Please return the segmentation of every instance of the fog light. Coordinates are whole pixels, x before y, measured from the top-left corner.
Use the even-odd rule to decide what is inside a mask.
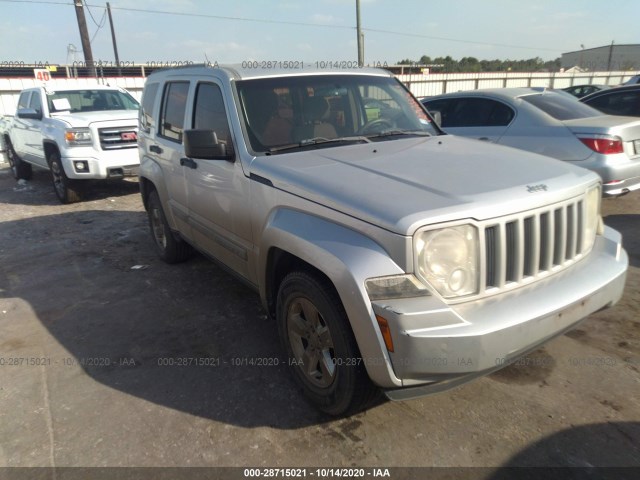
[[[89,171],[88,166],[88,162],[86,161],[74,161],[74,168],[76,172],[81,173],[85,173]]]

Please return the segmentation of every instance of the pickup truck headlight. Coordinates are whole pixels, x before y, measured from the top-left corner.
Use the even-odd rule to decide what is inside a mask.
[[[416,271],[419,277],[434,288],[445,298],[451,298],[478,293],[479,283],[479,246],[477,229],[470,225],[462,225],[430,230],[422,230],[417,233],[414,240],[415,256],[417,260]]]
[[[65,137],[66,143],[70,146],[84,146],[92,144],[92,137],[91,132],[89,128],[77,128],[75,129],[69,129],[65,130]]]

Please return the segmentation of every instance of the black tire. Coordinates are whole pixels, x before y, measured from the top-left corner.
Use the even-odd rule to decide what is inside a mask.
[[[58,152],[52,152],[49,157],[48,160],[49,165],[52,176],[54,191],[59,200],[63,204],[67,204],[79,202],[82,199],[79,191],[79,182],[68,178],[65,172]]]
[[[287,275],[280,286],[277,299],[276,314],[279,335],[287,354],[295,381],[302,389],[304,395],[314,406],[331,415],[347,415],[355,413],[366,407],[379,391],[372,383],[368,376],[342,303],[331,285],[305,272],[294,272]]]
[[[149,195],[147,205],[147,211],[151,233],[157,253],[163,261],[170,264],[182,262],[186,260],[192,256],[193,250],[191,246],[173,233],[166,219],[157,190],[153,190]]]
[[[16,153],[13,147],[9,138],[5,136],[5,144],[7,151],[8,160],[14,177],[17,181],[21,179],[27,180],[31,179],[32,175],[32,166],[26,162],[22,161]]]

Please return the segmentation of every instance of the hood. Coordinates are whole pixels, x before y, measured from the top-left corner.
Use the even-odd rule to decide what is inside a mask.
[[[95,123],[123,121],[129,124],[137,124],[138,118],[138,110],[111,110],[107,111],[84,112],[61,114],[55,114],[51,117],[68,123],[72,127],[83,127],[90,126]]]
[[[257,157],[251,165],[251,173],[270,180],[274,187],[399,234],[412,235],[416,229],[427,224],[462,219],[482,220],[535,208],[578,195],[590,184],[596,183],[600,177],[590,171],[550,158],[516,149],[453,136],[403,139]],[[547,188],[528,188],[541,185]]]

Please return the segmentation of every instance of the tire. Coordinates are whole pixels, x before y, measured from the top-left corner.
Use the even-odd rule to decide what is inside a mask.
[[[302,389],[304,396],[317,408],[331,415],[346,415],[356,413],[368,405],[378,392],[368,376],[343,306],[337,294],[331,285],[305,272],[293,272],[286,276],[278,291],[276,314],[279,335],[289,359],[289,364],[296,382]]]
[[[13,175],[16,180],[24,179],[25,180],[29,180],[32,176],[32,166],[26,162],[22,161],[16,153],[9,139],[10,138],[5,137],[5,141],[7,152],[8,159]]]
[[[192,247],[183,240],[174,235],[166,219],[157,191],[154,190],[149,194],[147,211],[151,233],[157,253],[163,261],[170,264],[177,263],[184,261],[191,257],[193,253]]]
[[[68,178],[65,172],[58,152],[54,152],[49,155],[48,161],[52,177],[54,191],[59,200],[63,204],[68,204],[78,202],[81,200],[78,181],[75,181]]]

